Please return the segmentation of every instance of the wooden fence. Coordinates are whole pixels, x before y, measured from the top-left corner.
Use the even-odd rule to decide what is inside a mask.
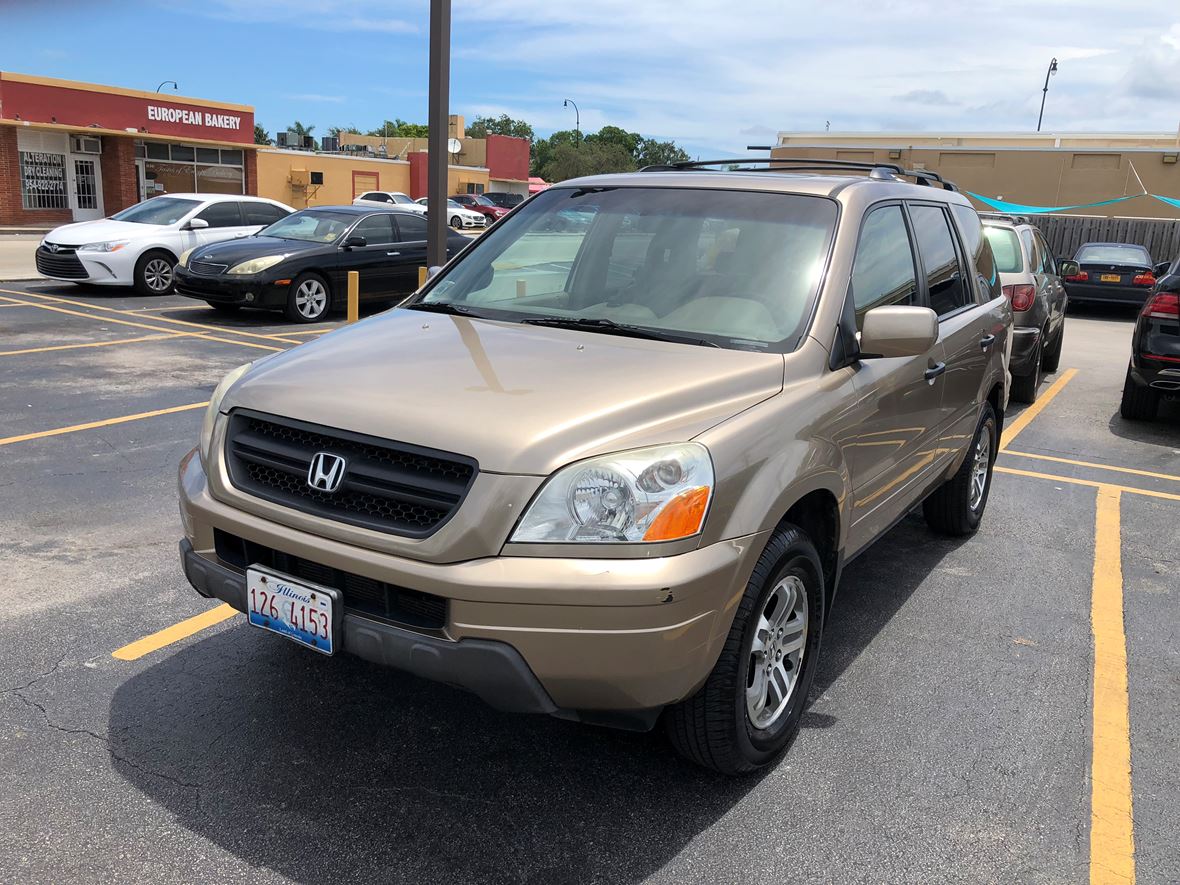
[[[1043,232],[1055,256],[1071,259],[1079,246],[1087,242],[1111,242],[1137,244],[1146,247],[1156,263],[1170,260],[1180,255],[1180,220],[1127,218],[1048,214],[1030,217],[1030,221]]]

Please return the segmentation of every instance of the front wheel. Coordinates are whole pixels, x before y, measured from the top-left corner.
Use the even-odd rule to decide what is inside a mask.
[[[824,580],[820,558],[811,540],[799,527],[784,523],[774,532],[753,571],[718,660],[703,687],[695,695],[665,711],[665,729],[677,751],[692,762],[727,775],[745,774],[771,762],[787,747],[798,728],[816,670],[823,625]]]
[[[145,253],[135,265],[133,284],[137,294],[148,296],[160,296],[169,294],[173,288],[176,259],[170,254],[162,250],[155,250]]]
[[[453,229],[458,230],[462,229],[463,225],[462,221],[460,217],[456,215],[450,218],[450,225]]]
[[[299,276],[291,286],[284,312],[289,320],[300,323],[312,323],[323,319],[329,311],[331,298],[326,281],[317,274],[306,273]]]
[[[989,403],[985,403],[974,437],[962,464],[953,477],[937,488],[923,503],[924,516],[931,529],[944,535],[961,536],[973,534],[980,524],[989,494],[997,445],[997,423],[994,411]]]

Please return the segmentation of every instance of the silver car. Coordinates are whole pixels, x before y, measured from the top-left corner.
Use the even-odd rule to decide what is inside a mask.
[[[1011,304],[1013,312],[1013,342],[1009,369],[1013,377],[1011,395],[1018,402],[1031,403],[1035,401],[1043,373],[1051,373],[1057,370],[1062,350],[1067,297],[1062,276],[1076,272],[1076,264],[1068,260],[1059,266],[1040,231],[1023,218],[983,216],[984,230],[994,254],[1003,292]]]

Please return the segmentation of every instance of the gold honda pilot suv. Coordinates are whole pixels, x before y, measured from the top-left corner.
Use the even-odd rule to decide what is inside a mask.
[[[212,396],[198,446],[180,465],[183,571],[200,594],[225,600],[256,626],[328,655],[344,652],[471,691],[496,708],[643,730],[663,719],[671,742],[689,759],[728,774],[749,771],[774,759],[800,725],[842,569],[919,504],[933,531],[960,536],[975,532],[984,513],[1008,392],[1011,315],[978,216],[965,197],[935,175],[888,166],[778,159],[685,164],[564,182],[532,197],[446,265],[400,307],[230,372]]]

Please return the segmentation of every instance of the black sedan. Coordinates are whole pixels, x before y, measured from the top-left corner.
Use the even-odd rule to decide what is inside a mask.
[[[355,206],[331,206],[306,209],[292,214],[249,237],[196,248],[182,254],[174,273],[176,294],[206,301],[216,309],[227,312],[246,307],[282,309],[293,322],[308,323],[323,319],[330,310],[346,303],[348,271],[359,271],[360,300],[388,300],[407,295],[418,289],[419,268],[426,263],[427,222],[422,215],[402,210]],[[469,239],[449,230],[448,258],[469,244]]]
[[[1067,295],[1072,303],[1089,302],[1142,305],[1156,282],[1150,253],[1143,247],[1135,244],[1094,242],[1083,244],[1073,258],[1079,265],[1078,272],[1064,278]]]
[[[1150,420],[1155,418],[1161,398],[1180,398],[1180,256],[1169,264],[1165,262],[1154,270],[1159,277],[1138,317],[1132,341],[1132,356],[1123,391],[1120,412],[1123,417],[1132,420]]]

